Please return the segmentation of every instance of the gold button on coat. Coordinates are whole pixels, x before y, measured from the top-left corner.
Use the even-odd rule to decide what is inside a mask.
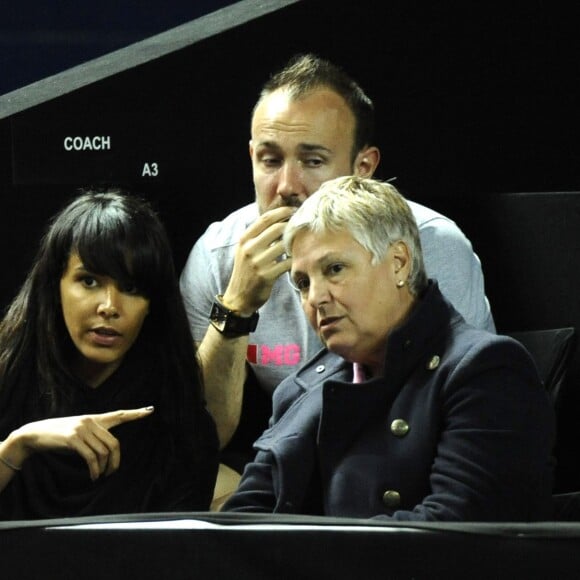
[[[403,437],[409,432],[410,428],[409,424],[405,420],[401,419],[394,419],[391,424],[390,429],[393,435],[397,437]]]
[[[434,370],[439,367],[440,362],[440,358],[438,355],[434,355],[429,361],[427,365],[427,369],[430,370]]]
[[[383,502],[386,507],[391,508],[395,508],[399,507],[401,502],[401,498],[399,492],[392,490],[386,490],[383,495]]]

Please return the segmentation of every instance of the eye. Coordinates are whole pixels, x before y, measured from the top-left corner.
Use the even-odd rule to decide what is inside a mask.
[[[97,287],[98,283],[97,279],[94,276],[87,274],[79,276],[79,281],[87,288],[92,288]]]
[[[128,281],[128,282],[120,284],[119,285],[119,290],[124,293],[130,295],[139,295],[140,293],[139,289],[136,285],[136,284],[130,281]]]
[[[322,158],[318,157],[310,157],[302,160],[302,164],[310,168],[317,168],[323,165],[324,164],[324,160]]]
[[[299,276],[301,277],[296,277],[293,281],[294,286],[300,293],[304,293],[308,290],[309,286],[309,280],[308,278],[304,276]]]
[[[328,276],[335,276],[341,273],[344,269],[344,264],[340,263],[333,263],[329,265],[328,265],[326,269],[325,270],[325,274]]]
[[[260,162],[265,166],[270,168],[271,167],[276,167],[280,165],[280,159],[279,157],[274,155],[269,154],[267,155],[262,155],[260,158]]]

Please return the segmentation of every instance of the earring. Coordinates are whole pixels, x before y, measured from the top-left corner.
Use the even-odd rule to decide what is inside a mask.
[[[405,285],[406,281],[404,280],[399,280],[398,282],[397,280],[396,286],[397,288],[401,288]]]

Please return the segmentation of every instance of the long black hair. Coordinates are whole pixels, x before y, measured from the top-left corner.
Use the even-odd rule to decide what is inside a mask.
[[[187,422],[186,417],[191,417],[191,404],[198,408],[204,403],[193,343],[179,289],[169,241],[164,227],[150,205],[142,199],[119,190],[102,192],[84,191],[51,219],[41,242],[31,270],[0,324],[0,392],[8,390],[18,381],[23,372],[33,373],[39,398],[43,400],[49,414],[57,413],[70,397],[75,381],[71,373],[69,361],[74,348],[64,322],[60,300],[60,281],[72,252],[77,252],[86,269],[136,287],[138,292],[150,300],[149,313],[133,348],[155,357],[155,368],[160,380],[162,405],[167,421]]]

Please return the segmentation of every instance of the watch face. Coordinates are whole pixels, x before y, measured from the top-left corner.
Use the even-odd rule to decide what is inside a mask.
[[[213,305],[209,316],[211,324],[219,331],[226,335],[237,336],[246,335],[255,330],[258,319],[258,313],[256,312],[249,318],[238,316],[233,312],[228,310],[216,300]]]
[[[214,302],[210,314],[210,320],[217,322],[220,321],[225,321],[227,317],[227,313],[222,309],[218,303]]]
[[[226,327],[227,315],[223,310],[218,303],[214,303],[209,317],[211,322],[216,329],[223,333]]]

